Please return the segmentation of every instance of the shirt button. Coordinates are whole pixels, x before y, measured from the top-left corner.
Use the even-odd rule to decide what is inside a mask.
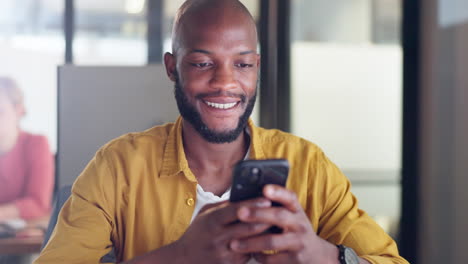
[[[189,198],[186,200],[186,204],[189,206],[193,206],[195,202],[193,198]]]

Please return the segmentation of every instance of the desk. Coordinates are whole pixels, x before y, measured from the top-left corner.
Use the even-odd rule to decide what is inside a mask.
[[[43,241],[43,237],[37,236],[38,237],[16,238],[0,238],[0,255],[21,255],[26,254],[39,253]]]
[[[32,220],[27,222],[26,228],[18,231],[17,236],[18,237],[0,238],[0,255],[24,255],[28,254],[39,253],[44,238],[43,231],[47,225],[49,218],[50,217],[46,216],[38,219]]]

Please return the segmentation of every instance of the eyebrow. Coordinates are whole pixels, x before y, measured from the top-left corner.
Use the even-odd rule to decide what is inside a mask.
[[[245,55],[253,53],[255,53],[255,51],[251,50],[242,52],[238,53],[241,55]]]
[[[208,54],[212,54],[211,52],[206,50],[200,49],[194,49],[189,53],[199,53]],[[244,51],[239,53],[239,55],[245,55],[253,53],[255,53],[255,51],[253,50],[247,50],[249,51]]]

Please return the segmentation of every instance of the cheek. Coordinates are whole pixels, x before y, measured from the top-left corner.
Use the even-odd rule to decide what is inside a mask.
[[[249,74],[244,74],[238,78],[239,85],[240,84],[243,88],[243,89],[247,94],[252,95],[255,93],[257,86],[257,82],[258,78],[257,74],[251,74],[253,73]]]
[[[180,83],[182,86],[186,94],[195,95],[201,92],[206,92],[206,89],[209,83],[210,78],[208,74],[209,73],[197,73],[191,72],[186,74],[185,74],[183,78],[181,76],[180,81]]]

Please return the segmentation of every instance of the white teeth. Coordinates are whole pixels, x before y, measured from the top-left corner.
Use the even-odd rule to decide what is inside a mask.
[[[238,102],[230,103],[223,104],[208,102],[209,101],[205,101],[208,106],[219,109],[228,109],[234,107],[237,103]]]

